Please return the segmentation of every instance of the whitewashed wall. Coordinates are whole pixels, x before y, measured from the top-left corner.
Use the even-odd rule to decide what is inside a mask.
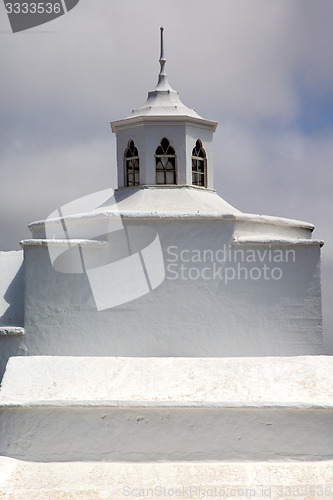
[[[10,251],[8,252],[0,252],[0,380],[4,371],[8,357],[14,355],[24,354],[24,348],[21,335],[17,335],[17,331],[21,330],[14,327],[23,327],[24,307],[23,303],[24,295],[23,258],[23,251]]]
[[[164,136],[169,140],[176,153],[176,164],[177,180],[176,184],[192,185],[192,151],[195,146],[198,139],[202,141],[207,157],[207,188],[214,189],[213,142],[213,132],[211,127],[184,121],[182,122],[164,122],[159,119],[154,122],[142,123],[136,123],[132,126],[128,125],[117,132],[117,149],[118,183],[118,187],[124,187],[124,154],[130,140],[134,141],[135,145],[138,149],[140,161],[140,184],[147,185],[152,185],[156,184],[155,152]]]
[[[25,246],[26,288],[25,311],[25,343],[28,355],[135,356],[195,356],[199,357],[244,356],[285,356],[323,353],[321,322],[320,244],[291,244],[286,240],[277,246],[265,244],[232,246],[236,226],[244,228],[244,223],[237,221],[200,219],[194,220],[176,219],[162,220],[157,218],[148,222],[136,218],[126,223],[132,226],[147,224],[158,233],[163,251],[166,270],[166,277],[162,284],[151,292],[137,299],[110,309],[97,312],[87,275],[83,274],[65,274],[55,271],[50,264],[47,246]],[[238,277],[238,262],[214,262],[204,262],[192,261],[207,250],[221,260],[223,248],[255,252],[255,262],[242,262]],[[280,250],[284,256],[282,262],[272,261],[272,251]],[[225,278],[225,267],[234,269],[236,277],[231,280],[232,270]],[[256,223],[249,224],[249,234],[256,234]],[[180,266],[196,269],[182,273]],[[258,272],[253,272],[254,267],[261,269],[262,276],[258,278]],[[279,268],[272,277],[268,269]],[[220,267],[224,268],[224,274],[215,271]],[[262,270],[266,264],[266,278]],[[266,232],[261,223],[261,232]],[[289,229],[290,238],[294,230]]]

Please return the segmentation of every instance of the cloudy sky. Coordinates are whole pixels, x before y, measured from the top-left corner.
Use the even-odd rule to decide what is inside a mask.
[[[80,0],[79,4],[66,15],[33,30],[12,34],[3,3],[0,3],[1,118],[0,125],[1,219],[0,250],[18,249],[20,240],[29,236],[28,222],[45,218],[57,207],[78,197],[116,184],[115,142],[108,122],[126,117],[131,110],[143,104],[148,90],[155,87],[159,66],[159,27],[164,24],[168,75],[171,85],[179,91],[183,102],[205,118],[220,122],[215,137],[216,190],[224,199],[244,212],[274,215],[309,221],[316,226],[315,237],[325,240],[322,257],[324,328],[327,353],[333,354],[333,236],[332,214],[333,162],[333,0]]]

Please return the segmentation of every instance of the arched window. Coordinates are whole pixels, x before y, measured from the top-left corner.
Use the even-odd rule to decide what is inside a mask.
[[[201,141],[198,139],[194,148],[192,152],[192,184],[199,186],[206,186],[206,154]]]
[[[124,154],[125,172],[125,186],[135,186],[140,184],[139,158],[138,151],[134,144],[134,140],[130,140]]]
[[[164,137],[155,152],[156,178],[156,184],[176,184],[176,156],[174,148],[170,144],[169,140]]]

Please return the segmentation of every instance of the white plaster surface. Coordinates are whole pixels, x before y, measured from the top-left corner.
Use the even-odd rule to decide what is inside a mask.
[[[235,237],[255,238],[259,235],[271,236],[276,235],[289,235],[297,238],[310,238],[314,228],[312,224],[302,221],[271,216],[252,214],[246,214],[233,207],[222,198],[213,190],[198,187],[184,186],[167,186],[163,187],[143,186],[141,187],[125,188],[116,190],[112,204],[116,201],[117,205],[109,206],[106,201],[105,207],[90,212],[62,217],[66,224],[72,223],[82,226],[77,229],[80,238],[87,237],[87,230],[84,224],[91,222],[95,225],[113,215],[129,218],[144,218],[181,219],[195,218],[231,220],[237,222]],[[36,221],[28,225],[35,238],[39,238],[44,235],[44,227],[45,221]],[[49,218],[48,225],[53,222]],[[56,225],[59,219],[54,219]]]
[[[0,252],[0,326],[23,326],[23,274],[18,275],[20,269],[23,261],[23,251],[10,251],[8,252]]]
[[[125,401],[176,402],[180,403],[195,402],[218,403],[238,403],[253,406],[269,405],[276,406],[333,406],[333,357],[317,356],[244,358],[115,358],[27,356],[9,358],[0,393],[0,403],[25,403],[41,401]]]
[[[140,185],[156,185],[156,171],[155,152],[164,136],[169,140],[176,153],[176,185],[192,185],[192,152],[197,140],[200,139],[206,153],[207,167],[206,188],[214,188],[213,135],[216,125],[202,120],[183,117],[170,117],[162,116],[154,118],[149,117],[139,118],[132,118],[127,121],[122,121],[116,130],[114,122],[112,126],[117,135],[118,186],[123,188],[125,181],[123,163],[124,153],[130,140],[134,141],[139,153],[140,163]]]
[[[25,353],[25,345],[22,339],[24,332],[23,324],[24,320],[24,284],[23,261],[23,251],[11,251],[7,252],[0,252],[0,381],[4,372],[7,361],[10,356],[21,355]]]
[[[158,217],[135,216],[121,219],[131,240],[131,250],[123,244],[125,231],[110,232],[109,245],[84,248],[85,258],[99,267],[110,262],[119,262],[119,269],[126,258],[144,249],[158,235],[162,252],[159,266],[165,269],[165,279],[150,292],[145,281],[147,293],[131,301],[124,300],[121,305],[98,312],[93,291],[86,274],[75,274],[74,257],[68,254],[68,275],[52,267],[47,245],[25,246],[25,343],[28,355],[123,356],[185,356],[202,357],[316,355],[323,353],[321,317],[320,244],[272,244],[273,239],[295,241],[300,238],[310,240],[311,228],[269,219],[252,222],[243,217],[238,221],[236,216],[226,219],[195,216],[192,205],[191,216],[164,217],[157,211]],[[235,253],[240,248],[233,243],[236,231],[242,231],[242,236],[272,234],[268,244],[241,247],[240,261]],[[66,225],[72,237],[83,238],[88,226],[95,227],[95,216],[90,219],[79,217]],[[209,204],[218,195],[193,189],[185,190],[185,198],[181,195],[182,189],[176,189],[171,192],[187,200],[203,195]],[[144,210],[146,198],[158,198],[158,189],[134,191],[139,211]],[[117,295],[122,293],[114,274],[107,276],[102,270],[101,288],[107,283]],[[134,283],[130,276],[124,274],[123,280],[118,280],[120,285]],[[265,279],[264,266],[270,270],[274,269],[276,274]],[[130,203],[132,196],[122,191],[123,203]],[[254,255],[254,260],[241,260],[249,251]],[[282,261],[273,259],[277,250],[282,256]],[[255,273],[253,280],[250,274],[254,268]]]
[[[41,461],[139,461],[162,460],[277,461],[320,461],[333,459],[332,359],[323,357],[263,359],[116,359],[35,358],[11,358],[1,389],[0,422],[0,455],[26,460]]]
[[[333,459],[333,408],[305,409],[295,409],[274,407],[266,408],[229,407],[213,405],[206,407],[202,405],[184,406],[143,403],[139,406],[107,404],[74,403],[66,406],[62,401],[55,404],[25,404],[0,407],[0,455],[26,460],[39,461],[139,461],[238,461],[320,461]]]
[[[139,499],[154,498],[148,489],[163,488],[170,492],[169,496],[155,496],[155,498],[200,498],[199,490],[210,490],[205,497],[201,493],[201,498],[268,498],[275,500],[301,498],[305,500],[313,500],[319,498],[333,499],[333,461],[302,463],[142,463],[102,463],[98,462],[42,463],[25,462],[2,456],[0,460],[0,486],[1,498],[8,500],[56,500],[60,499],[73,500],[119,500],[125,498],[135,498]],[[212,496],[216,489],[221,495]],[[179,493],[171,493],[179,489]],[[245,489],[248,493],[241,494]],[[192,487],[191,495],[188,489]]]

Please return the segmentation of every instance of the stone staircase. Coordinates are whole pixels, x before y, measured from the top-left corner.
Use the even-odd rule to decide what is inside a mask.
[[[242,489],[252,491],[252,497],[293,498],[287,487],[304,487],[293,496],[333,498],[333,358],[322,356],[309,356],[273,358],[113,358],[33,356],[11,358],[8,363],[0,394],[0,498],[145,498],[149,489],[152,496],[162,496],[159,486],[181,498],[202,498],[240,495]]]

